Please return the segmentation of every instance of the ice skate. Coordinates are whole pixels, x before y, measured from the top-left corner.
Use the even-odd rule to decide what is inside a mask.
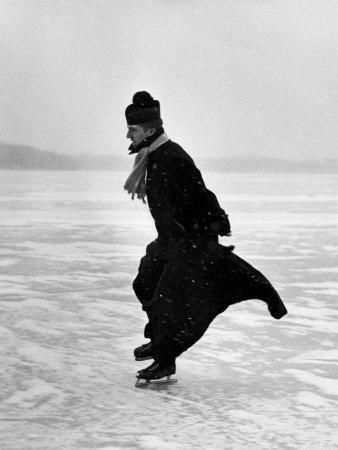
[[[177,382],[177,379],[170,377],[176,373],[176,367],[175,363],[163,363],[155,361],[148,367],[138,372],[136,375],[137,380],[135,386],[138,387],[148,386],[151,384],[169,384]]]
[[[149,342],[147,343],[142,345],[136,348],[135,348],[134,352],[135,360],[137,361],[141,361],[146,360],[153,359],[152,352],[152,346],[151,342]]]

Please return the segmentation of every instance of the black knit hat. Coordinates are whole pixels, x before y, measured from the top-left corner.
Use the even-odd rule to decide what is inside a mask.
[[[160,104],[158,100],[154,100],[152,96],[148,92],[144,91],[141,91],[134,94],[133,99],[133,103],[128,106],[125,111],[126,120],[128,125],[139,125],[152,127],[157,128],[161,127],[163,124],[160,113]]]

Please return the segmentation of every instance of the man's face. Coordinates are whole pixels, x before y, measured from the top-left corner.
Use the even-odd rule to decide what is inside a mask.
[[[128,125],[128,132],[126,137],[131,140],[134,147],[135,147],[139,144],[145,139],[149,136],[149,130],[143,130],[145,129],[138,125]]]

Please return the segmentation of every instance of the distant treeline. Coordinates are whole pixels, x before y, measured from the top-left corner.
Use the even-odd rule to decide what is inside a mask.
[[[38,149],[28,146],[0,143],[0,169],[13,170],[88,170],[99,171],[103,170],[108,171],[130,171],[133,163],[133,157],[118,157],[111,155],[94,155],[87,153],[83,153],[73,156]],[[305,173],[338,173],[338,159],[331,159],[294,161],[263,157],[259,157],[243,156],[244,157],[217,159],[194,159],[199,168],[205,171],[218,172],[266,172]]]
[[[73,158],[66,155],[48,151],[36,149],[28,146],[5,144],[0,144],[0,168],[10,170],[77,170],[78,166]]]

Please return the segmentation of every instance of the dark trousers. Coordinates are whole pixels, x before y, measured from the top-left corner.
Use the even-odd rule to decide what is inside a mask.
[[[158,245],[157,241],[152,241],[147,247],[145,256],[141,259],[138,271],[138,274],[133,283],[133,288],[136,295],[142,306],[146,305],[154,298],[157,287],[161,278],[162,277],[166,277],[165,271],[165,267],[168,260],[165,255],[164,249]],[[148,312],[148,322],[145,327],[144,334],[145,338],[153,339],[153,327],[151,314]]]
[[[141,260],[137,276],[133,284],[134,292],[141,303],[148,316],[148,322],[145,327],[144,336],[152,341],[155,359],[162,361],[172,361],[201,337],[214,317],[214,309],[206,303],[208,296],[200,272],[200,265],[192,262],[193,257],[189,251],[195,244],[191,242],[173,242],[163,248],[156,239],[147,246],[146,254]],[[205,241],[201,243],[204,247],[208,244]]]

